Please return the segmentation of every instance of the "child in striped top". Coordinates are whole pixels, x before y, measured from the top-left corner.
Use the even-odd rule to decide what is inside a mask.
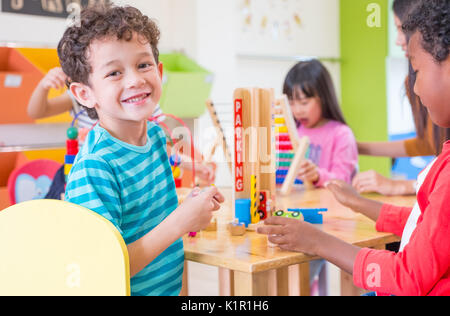
[[[86,107],[90,117],[98,117],[99,122],[89,134],[81,151],[78,155],[69,176],[66,192],[66,200],[93,210],[111,221],[122,235],[127,245],[130,260],[131,288],[132,295],[178,295],[181,289],[184,260],[182,236],[191,231],[199,231],[209,224],[213,211],[218,210],[224,198],[215,187],[191,195],[179,206],[167,153],[165,136],[160,127],[148,121],[161,97],[162,65],[158,60],[158,49],[159,31],[155,23],[135,8],[107,5],[87,8],[81,12],[80,25],[67,28],[58,46],[58,52],[63,70],[70,79],[70,90],[79,103]]]

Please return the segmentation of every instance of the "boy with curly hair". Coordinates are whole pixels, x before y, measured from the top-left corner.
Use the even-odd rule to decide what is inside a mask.
[[[363,198],[348,184],[338,181],[332,181],[327,187],[342,204],[376,221],[376,230],[394,233],[402,237],[399,253],[369,249],[361,249],[329,235],[306,223],[285,218],[273,217],[266,220],[267,227],[259,228],[259,232],[269,235],[269,241],[279,245],[283,249],[303,252],[325,258],[349,273],[353,273],[353,280],[357,286],[380,294],[403,295],[420,295],[439,296],[450,295],[450,140],[444,144],[441,154],[420,174],[418,184],[417,202],[414,208],[398,207]],[[425,0],[409,16],[403,27],[410,37],[408,48],[409,57],[417,77],[414,90],[428,110],[433,123],[445,128],[450,128],[450,0]]]
[[[88,135],[81,151],[78,155],[69,176],[65,197],[66,201],[81,205],[98,213],[111,221],[123,236],[129,252],[132,295],[178,295],[181,289],[184,260],[182,236],[191,231],[198,231],[207,226],[211,220],[212,212],[219,209],[223,197],[215,187],[193,194],[179,207],[173,178],[166,150],[166,138],[160,127],[148,121],[160,99],[163,67],[158,60],[158,44],[160,33],[155,23],[135,8],[108,5],[88,8],[82,11],[79,26],[68,27],[58,46],[58,52],[64,73],[70,78],[70,90],[79,103],[88,109],[90,117],[99,119],[99,123]]]

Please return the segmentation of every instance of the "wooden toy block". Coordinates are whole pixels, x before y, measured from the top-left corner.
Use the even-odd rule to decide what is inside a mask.
[[[246,228],[244,223],[229,223],[228,226],[228,230],[232,236],[241,236],[245,235],[246,231]]]
[[[280,217],[292,218],[294,219],[301,220],[305,219],[304,218],[301,211],[300,213],[300,210],[290,209],[288,211],[280,210],[274,212],[273,216]]]
[[[254,174],[251,177],[251,208],[250,206],[251,222],[253,224],[258,223],[260,220],[259,211],[258,213],[259,199],[259,195],[257,191],[257,178]]]
[[[239,221],[237,222],[243,223],[247,226],[252,223],[251,222],[251,217],[250,213],[251,205],[251,200],[249,199],[236,199],[235,202],[235,218]]]
[[[326,212],[329,210],[325,208],[321,208],[319,209],[288,209],[288,211],[290,211],[301,212],[303,216],[305,221],[311,224],[323,224],[323,217],[322,213]]]
[[[209,225],[204,229],[204,231],[208,231],[209,232],[213,231],[217,231],[217,219],[215,218],[213,218]]]
[[[306,159],[305,155],[309,147],[309,137],[303,137],[300,142],[298,150],[297,150],[293,161],[289,169],[289,171],[282,186],[281,191],[281,195],[287,195],[291,193],[293,185],[299,170],[300,164]]]
[[[275,136],[272,131],[272,127],[274,97],[274,89],[260,89],[259,92],[260,96],[259,101],[260,102],[259,107],[260,120],[259,124],[260,128],[259,138],[260,166],[259,187],[259,191],[266,191],[267,197],[274,200],[276,191],[276,177],[275,173],[276,169],[276,161]]]
[[[269,216],[267,216],[270,212],[268,211],[268,207],[269,205],[267,197],[269,193],[268,191],[261,191],[260,194],[260,199],[258,211],[259,212],[260,220],[264,220]]]
[[[259,145],[258,131],[259,123],[259,95],[252,89],[243,89],[236,89],[234,96],[235,104],[235,147],[236,155],[235,160],[236,164],[235,168],[236,186],[236,199],[251,197],[251,176],[259,174]]]

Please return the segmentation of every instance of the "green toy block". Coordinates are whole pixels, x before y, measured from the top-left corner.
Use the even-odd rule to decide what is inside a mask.
[[[299,211],[288,211],[278,210],[272,215],[275,216],[280,217],[284,217],[291,218],[299,220],[303,220],[303,217],[301,212]]]
[[[163,64],[164,71],[163,74],[163,89],[160,104],[163,112],[184,118],[193,118],[201,116],[205,111],[206,107],[205,104],[210,95],[213,79],[213,74],[206,70],[184,55],[179,53],[171,54],[160,54],[160,60]]]

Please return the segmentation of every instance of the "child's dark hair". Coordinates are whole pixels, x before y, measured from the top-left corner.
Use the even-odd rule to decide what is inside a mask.
[[[410,12],[412,12],[415,7],[420,3],[420,0],[394,0],[393,5],[393,10],[396,16],[403,22],[406,20]]]
[[[337,98],[336,93],[330,74],[320,61],[316,60],[312,60],[310,61],[303,61],[296,64],[288,73],[284,82],[283,93],[288,96],[289,100],[299,100],[306,97],[307,98],[317,97],[321,100],[322,114],[323,118],[340,122],[347,125],[343,115]]]
[[[442,62],[448,58],[450,50],[450,0],[428,0],[422,2],[411,14],[403,25],[403,29],[410,35],[418,31],[422,34],[422,45],[425,50],[432,55],[437,62]]]
[[[151,45],[155,61],[158,62],[159,58],[158,44],[160,36],[160,32],[155,22],[148,17],[142,14],[138,9],[128,6],[121,7],[110,4],[93,6],[83,9],[80,16],[80,23],[70,27],[66,30],[58,46],[58,54],[62,68],[66,75],[70,78],[67,83],[68,87],[73,82],[78,82],[89,86],[89,76],[92,71],[91,67],[88,61],[88,50],[93,41],[110,37],[114,37],[120,40],[128,41],[132,40],[134,32],[138,34],[140,39]],[[95,109],[85,108],[90,118],[95,119],[99,119]]]
[[[429,0],[422,3],[413,10],[404,23],[403,28],[410,38],[417,29],[422,35],[422,45],[426,51],[430,53],[436,61],[441,62],[447,59],[449,54],[450,36],[450,0]],[[408,95],[410,99],[415,119],[416,128],[418,132],[418,137],[425,138],[425,131],[430,123],[428,120],[428,111],[423,105],[420,100],[413,92],[416,79],[416,75],[410,63],[409,70],[409,76],[407,86]],[[431,122],[433,133],[433,141],[437,156],[441,153],[443,143],[450,139],[450,129],[440,127]]]

